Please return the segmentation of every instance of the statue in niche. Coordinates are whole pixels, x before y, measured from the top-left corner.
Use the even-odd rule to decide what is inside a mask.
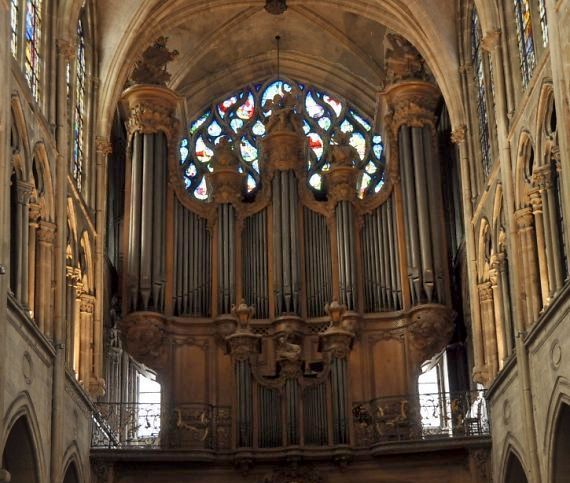
[[[280,361],[286,361],[295,363],[301,361],[301,354],[302,350],[300,345],[290,342],[291,336],[287,335],[280,335],[277,339],[277,345],[276,349],[277,359]]]
[[[303,122],[300,114],[299,101],[299,97],[295,89],[284,94],[276,94],[272,100],[267,100],[263,106],[263,112],[271,111],[271,114],[265,120],[267,135],[274,131],[286,131],[298,133],[303,133]]]
[[[337,128],[333,137],[334,145],[331,145],[328,154],[328,161],[333,169],[337,167],[344,167],[346,166],[351,167],[355,165],[359,159],[358,153],[354,147],[349,144],[351,133],[346,133]]]
[[[410,80],[432,81],[432,77],[426,68],[425,61],[414,46],[406,39],[400,35],[393,33],[388,33],[387,38],[392,48],[387,50],[386,55],[387,84],[393,84],[401,81]]]
[[[142,55],[142,59],[136,62],[134,69],[130,77],[130,84],[148,84],[166,86],[172,75],[166,70],[167,64],[180,54],[177,50],[169,51],[166,46],[168,38],[163,35],[157,39],[153,45],[146,49]]]

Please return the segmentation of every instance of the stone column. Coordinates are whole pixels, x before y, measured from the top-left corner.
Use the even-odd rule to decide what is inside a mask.
[[[89,385],[93,372],[93,349],[92,345],[93,337],[93,318],[95,303],[95,299],[91,294],[83,293],[80,298],[80,318],[79,322],[80,326],[79,349],[79,359],[78,376],[79,380],[88,391]]]
[[[29,246],[28,253],[28,304],[31,317],[35,319],[36,307],[35,299],[36,289],[36,259],[37,231],[39,227],[40,207],[37,203],[31,203],[29,213],[29,233],[28,242]]]
[[[35,298],[36,310],[36,322],[48,339],[53,339],[54,335],[53,330],[53,289],[52,285],[53,281],[54,255],[54,246],[56,227],[54,224],[44,221],[40,221],[37,233],[37,241],[36,274],[35,280],[36,284],[36,294]]]
[[[500,253],[493,256],[491,262],[491,268],[489,271],[489,276],[493,299],[496,339],[497,345],[499,369],[502,369],[505,361],[509,354],[507,331],[510,331],[510,322],[507,321],[507,312],[505,309],[505,297],[508,297],[508,293],[502,293],[505,289],[504,280],[505,264],[506,262],[504,253]]]
[[[126,207],[125,234],[128,244],[125,274],[126,286],[124,291],[126,307],[124,313],[141,310],[161,312],[164,308],[166,231],[165,221],[167,173],[169,158],[175,156],[177,139],[178,122],[174,116],[178,101],[178,96],[167,88],[155,85],[136,85],[124,91],[122,100],[129,114],[128,126],[130,145],[127,155]]]
[[[17,237],[18,243],[17,247],[18,251],[16,259],[17,261],[17,272],[18,274],[16,288],[16,298],[24,307],[28,307],[28,259],[29,255],[28,251],[29,247],[28,241],[29,233],[29,202],[33,187],[29,183],[18,181],[16,184],[17,202],[16,223],[16,233],[11,235]]]
[[[526,328],[528,329],[538,318],[541,306],[540,301],[540,293],[537,269],[536,250],[536,238],[533,220],[533,215],[530,208],[524,208],[515,212],[515,215],[518,231],[520,255],[523,267],[521,275],[520,286],[522,290],[523,301],[526,307]]]
[[[542,198],[539,190],[534,190],[530,192],[530,200],[534,217],[535,232],[536,238],[536,245],[538,262],[540,290],[542,302],[540,306],[541,308],[549,305],[550,301],[549,274],[547,263],[547,253],[545,239],[545,227],[543,219],[543,207]]]
[[[485,282],[478,285],[479,295],[479,302],[481,306],[481,317],[483,329],[483,336],[485,353],[486,381],[487,384],[493,380],[499,369],[497,349],[497,345],[495,312],[492,286],[490,282]]]

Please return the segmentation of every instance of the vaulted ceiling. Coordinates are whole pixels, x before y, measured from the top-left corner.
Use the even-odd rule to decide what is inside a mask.
[[[214,99],[252,81],[262,80],[276,73],[276,34],[281,36],[281,71],[284,75],[324,87],[352,101],[368,114],[373,116],[377,95],[383,88],[385,40],[386,32],[394,31],[409,39],[421,52],[437,79],[448,102],[459,95],[456,18],[456,0],[288,0],[288,9],[283,15],[275,16],[264,11],[265,0],[97,0],[97,26],[100,59],[100,77],[102,81],[102,130],[106,129],[119,95],[135,60],[160,34],[169,37],[168,46],[181,54],[168,66],[173,78],[169,86],[185,98],[186,114],[190,117]]]

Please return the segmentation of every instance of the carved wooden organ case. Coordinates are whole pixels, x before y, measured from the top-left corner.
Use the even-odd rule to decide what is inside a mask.
[[[434,136],[434,108],[439,95],[433,84],[421,79],[398,78],[385,92],[388,166],[381,192],[358,200],[355,185],[358,174],[353,162],[353,149],[341,135],[328,154],[332,168],[325,174],[326,200],[318,202],[308,187],[306,177],[306,140],[294,110],[285,105],[271,114],[261,148],[261,187],[254,201],[242,201],[243,174],[239,172],[233,145],[221,141],[212,160],[212,171],[207,177],[210,199],[201,204],[187,195],[178,175],[175,95],[163,87],[134,86],[123,96],[130,113],[130,148],[126,197],[129,207],[125,224],[122,329],[129,353],[156,371],[163,388],[163,404],[179,416],[171,431],[191,444],[194,432],[206,416],[191,411],[196,404],[210,408],[207,418],[218,418],[216,446],[227,449],[352,445],[355,439],[354,404],[380,397],[416,394],[420,364],[445,347],[453,328],[438,161]],[[194,428],[187,436],[179,436],[186,426]]]

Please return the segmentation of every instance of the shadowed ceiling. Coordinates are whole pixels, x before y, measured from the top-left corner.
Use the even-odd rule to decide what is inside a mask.
[[[401,33],[416,45],[427,61],[439,81],[446,79],[445,69],[457,73],[456,49],[455,4],[454,0],[288,0],[288,9],[283,15],[275,16],[264,11],[265,0],[120,0],[99,0],[98,5],[98,34],[103,41],[100,50],[102,93],[107,102],[115,102],[136,58],[160,35],[169,36],[168,47],[179,51],[180,56],[168,66],[172,76],[170,87],[184,97],[187,117],[192,117],[212,101],[250,82],[263,80],[276,74],[276,35],[281,35],[281,73],[291,78],[314,83],[352,101],[368,115],[373,116],[378,92],[382,90],[384,74],[385,35],[390,31]],[[436,52],[441,58],[441,64],[434,63]]]

